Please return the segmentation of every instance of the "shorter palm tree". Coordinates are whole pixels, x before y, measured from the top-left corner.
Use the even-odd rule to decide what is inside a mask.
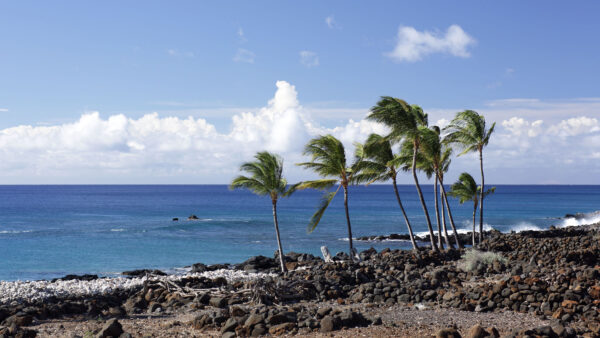
[[[495,122],[487,129],[485,117],[472,110],[467,110],[456,114],[450,124],[443,129],[448,132],[445,141],[449,144],[456,144],[464,150],[458,156],[471,152],[478,152],[479,156],[482,190],[485,190],[485,179],[483,165],[483,148],[487,146],[495,127]],[[483,240],[484,199],[486,194],[480,195],[480,209],[479,226],[480,234],[479,243]]]
[[[309,155],[312,161],[296,164],[312,170],[324,179],[300,182],[296,185],[298,189],[317,189],[324,190],[329,189],[338,184],[338,188],[332,192],[326,192],[322,198],[318,208],[311,218],[308,225],[307,231],[311,233],[315,229],[327,208],[339,190],[343,187],[344,193],[344,202],[349,242],[349,254],[351,259],[354,259],[355,253],[353,242],[351,225],[348,204],[348,186],[355,183],[355,175],[358,171],[358,162],[354,162],[351,166],[347,166],[344,144],[332,135],[325,135],[313,139],[309,141],[304,150],[304,155]]]
[[[408,229],[410,240],[414,250],[419,250],[415,240],[413,230],[402,203],[397,186],[397,180],[398,168],[401,158],[393,153],[391,142],[383,136],[376,134],[371,134],[364,144],[356,144],[356,157],[361,159],[358,163],[361,173],[355,176],[357,183],[362,183],[366,182],[368,185],[375,182],[384,182],[391,179],[396,198]]]
[[[250,176],[245,176],[241,175],[235,178],[230,185],[230,189],[238,189],[243,188],[248,189],[260,196],[267,196],[271,197],[274,222],[279,253],[280,266],[283,273],[287,270],[284,261],[277,215],[277,202],[279,197],[286,197],[290,195],[295,191],[294,187],[288,188],[286,179],[282,176],[283,168],[283,160],[277,155],[264,151],[256,154],[255,157],[256,161],[251,162],[247,162],[241,165],[240,171],[247,172]]]
[[[450,195],[459,199],[459,203],[463,204],[468,201],[473,201],[474,206],[472,218],[473,218],[472,244],[474,248],[476,245],[476,214],[479,200],[480,200],[481,187],[477,185],[475,181],[471,175],[465,172],[459,176],[459,180],[451,186],[451,190],[449,193]],[[496,187],[492,187],[494,188],[489,189],[484,193],[484,197],[494,192]]]

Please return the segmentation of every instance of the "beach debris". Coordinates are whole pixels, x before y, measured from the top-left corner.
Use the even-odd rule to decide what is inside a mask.
[[[333,261],[331,254],[326,246],[321,246],[321,251],[323,255],[324,259],[326,263],[332,263]]]
[[[361,262],[362,260],[360,256],[355,248],[352,248],[352,250],[353,258],[352,256],[353,261],[357,262]]]

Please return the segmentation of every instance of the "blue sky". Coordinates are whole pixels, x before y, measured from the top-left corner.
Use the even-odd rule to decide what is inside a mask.
[[[206,134],[200,141],[192,134],[187,148],[168,150],[188,153],[204,147],[219,148],[211,141],[237,148],[235,142],[251,142],[233,131],[242,127],[234,122],[244,111],[258,119],[262,111],[275,121],[269,109],[304,126],[297,132],[307,137],[281,135],[291,147],[278,149],[292,159],[298,158],[296,142],[300,144],[317,132],[339,132],[350,143],[365,136],[366,128],[346,135],[351,121],[359,123],[380,95],[393,95],[425,107],[434,121],[451,119],[455,111],[475,108],[499,124],[497,145],[491,145],[490,173],[495,183],[599,183],[600,161],[599,87],[600,23],[597,19],[600,3],[591,1],[572,3],[547,1],[481,2],[401,2],[283,1],[159,2],[1,1],[0,6],[0,118],[0,145],[5,164],[1,166],[0,183],[68,183],[76,175],[81,183],[189,183],[226,182],[233,173],[228,167],[274,141],[251,139],[257,143],[218,166],[167,166],[139,134],[133,139],[131,125],[156,112],[158,124],[171,116],[181,128],[188,116],[209,126],[186,131]],[[419,36],[403,48],[424,48],[413,61],[391,54],[401,43],[400,28],[412,28]],[[561,164],[518,164],[516,159],[549,156],[534,149],[538,143],[556,150],[559,157],[574,157]],[[71,148],[70,144],[102,134],[101,129],[106,127],[114,141]],[[288,98],[281,112],[268,103],[278,90]],[[446,40],[449,27],[459,28],[459,42]],[[45,148],[44,134],[65,141]],[[458,170],[471,170],[468,159],[459,159]],[[127,162],[131,157],[146,164],[149,168],[138,168]],[[126,120],[115,127],[109,120],[111,116],[123,116]],[[588,147],[576,158],[570,150],[582,144]],[[211,158],[223,158],[229,148],[223,148],[220,153],[203,154]],[[34,139],[35,143],[19,149],[24,138]],[[17,153],[33,157],[30,161],[12,158]],[[292,177],[303,178],[306,174],[291,168]],[[546,173],[542,176],[528,174],[533,167]],[[89,167],[81,168],[82,159],[91,161]],[[80,121],[86,116],[97,116],[84,124]],[[507,142],[523,136],[518,145]],[[91,159],[106,157],[104,162],[96,163]],[[291,118],[284,110],[294,110]],[[114,127],[123,133],[115,136]]]

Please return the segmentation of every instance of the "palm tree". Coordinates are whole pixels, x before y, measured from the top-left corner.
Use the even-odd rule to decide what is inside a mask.
[[[349,168],[347,165],[344,144],[332,135],[325,135],[310,140],[305,147],[303,154],[311,156],[311,161],[297,164],[298,165],[312,170],[324,179],[300,182],[297,186],[298,189],[328,189],[332,187],[336,184],[340,184],[334,192],[328,192],[324,194],[317,210],[312,216],[308,225],[308,232],[312,232],[316,227],[325,211],[339,190],[343,187],[344,193],[344,202],[349,242],[349,253],[351,260],[355,257],[348,203],[348,186],[355,182],[354,176],[358,173],[358,162],[353,163]]]
[[[476,216],[477,208],[479,200],[481,193],[481,187],[477,186],[476,182],[471,175],[465,172],[460,175],[458,181],[451,186],[450,195],[459,199],[460,204],[463,204],[468,201],[473,201],[474,206],[473,211],[472,219],[473,219],[472,242],[473,247],[477,246],[476,245]],[[483,194],[487,196],[495,191],[495,187],[490,189]]]
[[[430,130],[424,131],[422,139],[423,139],[421,149],[422,157],[421,161],[417,163],[417,168],[419,166],[429,180],[434,176],[434,205],[438,230],[438,246],[443,250],[442,235],[442,225],[440,220],[438,192],[439,182],[438,170],[440,165],[441,155],[441,145],[439,141],[439,127],[433,125]],[[451,245],[446,232],[444,232],[446,244],[450,247]]]
[[[356,144],[356,157],[362,159],[359,163],[361,173],[355,176],[357,183],[367,182],[368,185],[374,182],[383,182],[392,179],[393,187],[397,201],[404,218],[409,233],[409,237],[414,250],[419,250],[414,237],[413,230],[402,203],[397,186],[397,180],[399,157],[394,155],[392,148],[391,142],[381,135],[375,134],[371,134],[364,144]]]
[[[490,137],[494,130],[495,121],[488,130],[486,127],[485,117],[472,110],[467,110],[457,114],[448,126],[444,129],[448,134],[445,139],[449,143],[454,143],[459,145],[463,150],[458,156],[471,152],[479,152],[481,179],[481,187],[482,191],[485,189],[483,163],[483,148],[489,143]],[[481,194],[479,205],[480,209],[479,236],[479,242],[481,243],[483,239],[484,195],[486,194]]]
[[[444,231],[447,232],[446,221],[446,215],[444,212],[445,208],[453,231],[453,234],[457,247],[464,248],[460,241],[451,210],[448,200],[444,185],[444,177],[445,173],[449,170],[449,166],[451,162],[451,158],[452,150],[450,147],[446,147],[442,141],[442,152],[440,160],[440,165],[438,171],[438,179],[440,186],[440,195],[442,202],[442,215],[444,227]]]
[[[283,273],[287,270],[284,261],[279,229],[277,213],[277,202],[279,196],[284,197],[291,195],[294,191],[294,187],[288,188],[286,179],[282,176],[283,168],[283,160],[277,155],[265,151],[259,152],[255,155],[256,161],[243,163],[240,167],[240,171],[247,172],[250,176],[245,176],[241,175],[233,179],[229,189],[238,189],[243,188],[248,189],[261,196],[270,196],[272,203],[273,216],[279,253],[280,266]]]
[[[430,218],[416,172],[417,158],[422,140],[423,133],[427,130],[428,117],[418,105],[409,105],[404,101],[400,99],[387,96],[383,96],[372,109],[366,119],[382,123],[389,127],[391,131],[387,138],[396,142],[402,141],[413,145],[413,152],[411,169],[414,181],[426,219],[428,228],[430,235],[431,246],[433,251],[439,251],[438,246],[436,244]]]

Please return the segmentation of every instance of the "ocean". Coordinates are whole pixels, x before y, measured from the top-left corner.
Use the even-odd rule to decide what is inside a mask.
[[[0,186],[0,280],[34,280],[55,278],[70,274],[91,273],[109,277],[130,269],[155,268],[170,271],[195,263],[237,263],[255,255],[273,256],[276,246],[270,199],[242,190],[230,191],[226,185],[28,185],[24,186]],[[600,210],[600,186],[498,185],[495,193],[486,199],[485,225],[504,232],[547,228],[552,225],[561,226],[600,221],[596,219],[568,222],[561,218],[568,213],[588,213]],[[290,197],[280,200],[278,207],[282,243],[285,251],[305,252],[320,255],[320,247],[326,244],[332,253],[347,251],[348,244],[342,193],[338,195],[313,233],[307,234],[306,226],[319,201],[319,191],[301,191]],[[387,185],[351,186],[349,194],[350,215],[354,237],[407,232],[391,186]],[[425,220],[414,185],[403,185],[398,188],[416,233],[426,233]],[[472,204],[460,205],[452,198],[451,205],[457,226],[461,229],[470,229]],[[411,244],[406,241],[372,242],[356,241],[355,245],[359,251],[373,247],[379,250],[386,247],[409,249]],[[423,190],[435,228],[433,186],[423,184]],[[186,218],[194,213],[200,219],[191,221]]]

